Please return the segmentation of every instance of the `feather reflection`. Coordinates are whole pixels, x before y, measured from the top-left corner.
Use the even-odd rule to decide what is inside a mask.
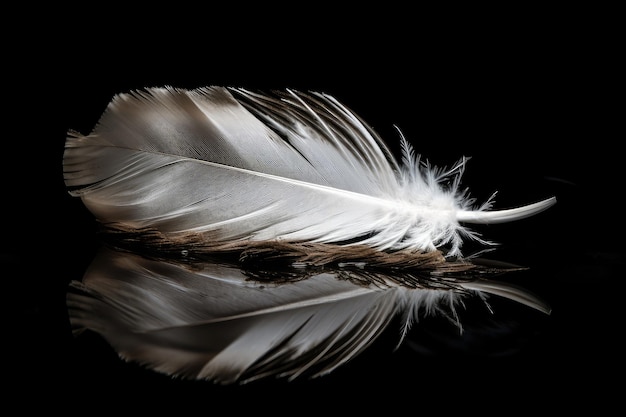
[[[373,343],[398,315],[402,318],[405,327],[399,330],[399,343],[405,337],[414,321],[426,315],[441,315],[457,321],[455,310],[469,297],[485,300],[491,293],[549,314],[549,306],[527,291],[493,280],[489,276],[507,269],[500,265],[477,262],[469,272],[459,268],[449,273],[406,273],[398,271],[370,269],[361,263],[316,267],[304,266],[276,269],[250,269],[240,264],[206,260],[189,263],[160,259],[151,259],[128,252],[103,248],[87,270],[82,281],[72,281],[67,296],[69,316],[75,335],[87,330],[98,333],[126,360],[143,364],[147,368],[177,377],[208,380],[222,384],[245,383],[271,376],[292,379],[302,376],[313,377],[327,374],[356,356]]]

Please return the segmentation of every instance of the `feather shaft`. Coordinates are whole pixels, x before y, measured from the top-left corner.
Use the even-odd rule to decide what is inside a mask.
[[[531,204],[516,208],[488,211],[467,211],[463,210],[457,211],[456,216],[458,221],[462,222],[478,224],[493,224],[513,221],[532,216],[547,209],[556,203],[556,197],[552,197],[547,199]]]

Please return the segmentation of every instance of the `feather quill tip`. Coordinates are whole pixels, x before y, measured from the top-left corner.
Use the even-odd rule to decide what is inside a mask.
[[[461,222],[477,224],[492,224],[508,222],[518,220],[532,216],[547,209],[556,203],[556,197],[552,197],[535,203],[515,208],[491,211],[480,211],[462,210],[458,211],[456,215],[457,221]]]

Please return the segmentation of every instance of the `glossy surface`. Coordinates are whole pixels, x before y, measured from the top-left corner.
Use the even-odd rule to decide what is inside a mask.
[[[72,409],[77,401],[91,407],[124,399],[138,407],[161,402],[196,409],[225,405],[234,411],[291,409],[286,399],[312,410],[326,411],[333,401],[354,411],[374,402],[419,413],[424,401],[458,410],[561,409],[566,406],[602,407],[615,399],[614,376],[618,382],[624,365],[622,348],[624,251],[621,193],[623,164],[613,127],[620,113],[604,99],[613,84],[600,76],[604,71],[583,72],[573,48],[570,55],[521,69],[511,53],[509,65],[497,69],[477,59],[472,69],[432,65],[424,77],[406,69],[383,74],[372,72],[362,80],[354,79],[356,63],[331,71],[307,75],[276,71],[268,75],[238,68],[211,74],[209,68],[172,76],[164,72],[147,76],[141,71],[102,77],[82,68],[84,78],[68,77],[63,82],[46,76],[49,91],[28,125],[21,125],[9,135],[19,168],[7,168],[4,177],[10,184],[3,204],[10,212],[3,240],[2,263],[8,326],[5,338],[12,369],[11,388],[36,398],[52,396],[49,408]],[[488,236],[501,244],[489,257],[530,267],[510,279],[547,300],[553,308],[550,317],[510,302],[496,302],[493,316],[472,302],[461,316],[467,330],[462,336],[445,320],[425,320],[414,327],[405,344],[394,353],[396,334],[388,333],[357,358],[324,378],[290,384],[274,381],[240,387],[217,387],[211,384],[174,379],[122,361],[105,341],[93,334],[76,339],[71,335],[65,300],[68,282],[81,278],[100,247],[95,224],[80,202],[67,195],[62,178],[61,159],[66,129],[89,131],[114,93],[147,85],[175,84],[188,87],[211,84],[237,84],[252,88],[292,87],[329,91],[353,108],[393,143],[396,123],[420,153],[437,164],[452,164],[461,156],[471,156],[464,181],[480,199],[499,189],[496,201],[500,208],[556,195],[558,204],[538,216],[508,225],[488,226]]]

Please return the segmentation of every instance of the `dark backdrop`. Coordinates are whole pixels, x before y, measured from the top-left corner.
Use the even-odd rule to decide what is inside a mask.
[[[623,276],[622,173],[621,79],[613,28],[603,14],[588,16],[582,11],[572,20],[555,11],[546,22],[536,17],[454,30],[445,20],[428,30],[381,17],[341,31],[346,21],[321,18],[314,26],[287,19],[262,20],[252,27],[231,18],[228,30],[190,24],[174,30],[155,22],[151,30],[134,31],[132,21],[116,19],[103,24],[69,21],[38,32],[34,40],[10,47],[6,55],[5,144],[3,171],[5,223],[2,256],[7,328],[3,344],[10,350],[5,360],[16,373],[9,382],[25,407],[56,407],[66,411],[127,403],[138,407],[165,404],[212,413],[226,406],[232,412],[248,410],[332,410],[342,405],[351,410],[372,404],[408,408],[411,414],[428,407],[494,410],[605,406],[611,401],[623,369],[621,341]],[[208,383],[175,380],[124,362],[97,335],[71,336],[64,299],[69,281],[79,279],[99,247],[94,220],[77,199],[68,196],[62,179],[62,155],[67,129],[89,132],[114,94],[140,88],[166,85],[190,88],[211,85],[229,85],[261,90],[289,88],[329,92],[360,115],[397,150],[397,124],[419,153],[437,165],[450,165],[463,156],[471,156],[463,182],[480,201],[497,190],[496,207],[508,207],[556,195],[558,202],[550,211],[520,222],[482,228],[484,235],[502,244],[493,257],[531,267],[513,279],[546,300],[554,308],[550,317],[505,303],[494,317],[509,334],[497,343],[481,333],[481,323],[489,316],[466,313],[468,337],[461,341],[438,321],[424,321],[398,351],[392,351],[396,335],[392,330],[360,356],[324,379],[288,383],[271,381],[244,387],[217,387]]]

